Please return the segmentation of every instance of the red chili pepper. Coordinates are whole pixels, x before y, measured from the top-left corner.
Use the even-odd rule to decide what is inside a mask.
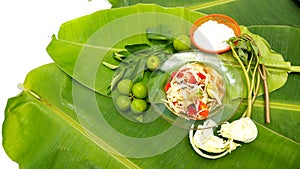
[[[164,90],[166,92],[167,92],[171,86],[170,82],[169,82],[165,85]]]
[[[197,72],[198,77],[202,79],[206,79],[206,76],[199,72],[198,74]]]

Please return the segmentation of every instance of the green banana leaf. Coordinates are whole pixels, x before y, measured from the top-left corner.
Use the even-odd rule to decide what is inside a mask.
[[[146,26],[156,26],[158,21],[175,25],[170,19],[176,18],[183,27],[172,30],[174,34],[187,33],[192,22],[204,14],[189,11],[183,8],[164,8],[154,5],[137,5],[137,6],[100,11],[88,16],[65,23],[61,28],[57,38],[55,35],[47,49],[56,64],[45,65],[29,73],[24,83],[24,91],[18,96],[9,100],[6,109],[6,117],[3,127],[3,145],[10,158],[19,163],[21,168],[163,168],[263,168],[300,168],[297,160],[300,156],[300,127],[299,123],[300,97],[297,86],[300,82],[300,75],[291,73],[285,85],[271,94],[271,113],[272,123],[267,125],[264,124],[263,96],[254,104],[253,117],[259,129],[259,137],[252,143],[244,145],[225,157],[217,160],[208,160],[200,157],[192,150],[187,137],[187,131],[173,126],[159,118],[151,123],[141,124],[129,121],[122,117],[114,108],[114,104],[106,91],[114,72],[101,65],[101,61],[108,61],[117,63],[111,56],[113,51],[123,50],[124,45],[147,42],[143,35]],[[291,61],[293,65],[300,65],[299,58],[299,41],[300,33],[299,29],[289,26],[271,26],[257,25],[248,27],[251,32],[256,33],[268,40],[274,50],[282,54],[285,60]],[[152,25],[142,25],[144,18],[155,20]],[[126,29],[130,24],[134,25],[135,29],[125,33],[119,27]],[[155,17],[150,17],[144,12],[161,12]],[[133,18],[140,18],[130,23],[126,23]],[[215,8],[216,6],[207,6],[206,10]],[[255,19],[251,18],[253,22],[248,25],[257,24]],[[226,6],[232,3],[218,4]],[[178,16],[185,19],[180,20]]]
[[[244,145],[225,157],[217,160],[208,160],[197,155],[190,146],[187,134],[187,130],[172,126],[167,122],[160,119],[148,124],[141,124],[132,122],[125,119],[115,110],[110,98],[94,92],[75,81],[64,73],[54,64],[49,64],[36,69],[29,73],[24,83],[24,91],[18,96],[9,100],[6,112],[6,119],[3,125],[4,129],[4,134],[3,144],[9,156],[20,164],[20,168],[241,168],[299,168],[297,161],[300,155],[300,144],[265,127],[259,123],[256,123],[259,131],[259,136],[254,142]]]
[[[251,0],[253,1],[245,0],[185,0],[183,1],[167,0],[109,0],[113,7],[127,6],[132,5],[139,3],[154,3],[162,6],[169,7],[185,7],[190,10],[202,12],[208,14],[216,13],[220,13],[228,15],[232,17],[239,23],[243,25],[288,25],[299,28],[300,26],[300,13],[299,8],[300,4],[299,1],[295,0],[278,1],[274,2],[273,0]]]

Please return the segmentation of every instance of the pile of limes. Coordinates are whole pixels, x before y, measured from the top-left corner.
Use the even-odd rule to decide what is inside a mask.
[[[117,90],[118,94],[115,98],[115,103],[119,111],[124,112],[130,112],[135,115],[139,115],[147,110],[148,105],[146,99],[148,95],[148,90],[146,85],[142,82],[133,83],[132,80],[128,79],[122,79],[117,85]]]

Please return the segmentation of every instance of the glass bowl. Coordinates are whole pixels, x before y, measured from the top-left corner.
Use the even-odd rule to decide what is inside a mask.
[[[225,63],[219,59],[217,55],[213,55],[201,52],[186,52],[184,53],[179,53],[175,54],[163,63],[160,68],[152,73],[148,83],[149,95],[149,101],[154,110],[163,118],[172,124],[183,128],[190,129],[192,125],[195,126],[201,125],[208,119],[214,121],[215,125],[209,127],[214,127],[230,119],[237,111],[243,99],[243,81],[237,68],[228,63]],[[218,104],[210,104],[207,100],[203,101],[207,104],[208,114],[196,116],[189,114],[190,106],[198,107],[200,104],[192,91],[187,94],[182,94],[181,101],[182,99],[181,106],[185,108],[179,110],[173,106],[174,101],[166,91],[166,87],[170,80],[174,78],[174,71],[178,74],[178,70],[183,70],[186,66],[195,65],[199,65],[198,64],[212,71],[208,71],[208,75],[217,80],[212,81],[212,83],[217,83],[218,94],[219,98]],[[203,91],[207,91],[208,86],[202,85]],[[203,98],[205,94],[201,93],[203,96],[199,95],[199,98]],[[200,108],[196,111],[200,113],[201,109]],[[184,91],[181,88],[180,91]],[[188,103],[185,105],[182,103]]]

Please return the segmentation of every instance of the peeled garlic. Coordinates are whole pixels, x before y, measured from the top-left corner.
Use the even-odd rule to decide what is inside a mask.
[[[244,117],[246,118],[241,118],[230,123],[227,122],[221,125],[221,129],[217,132],[219,132],[221,136],[231,139],[239,141],[246,143],[248,143],[252,141],[257,137],[258,131],[256,126],[252,120],[248,117]]]

